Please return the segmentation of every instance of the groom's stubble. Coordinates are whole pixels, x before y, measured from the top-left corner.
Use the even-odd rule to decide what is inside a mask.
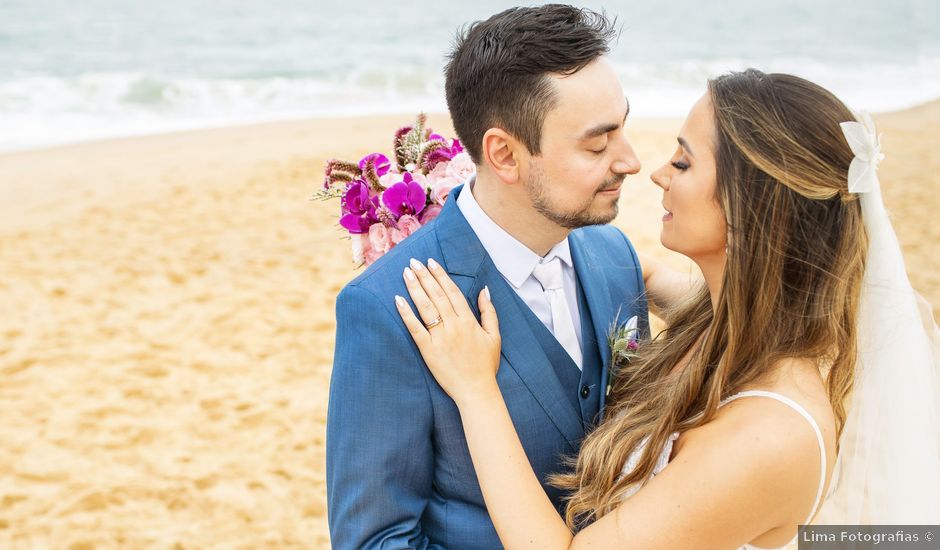
[[[604,207],[599,211],[591,211],[598,193],[621,186],[627,175],[618,173],[603,182],[585,202],[573,208],[566,208],[552,199],[548,190],[550,183],[543,170],[534,162],[529,165],[531,176],[524,186],[527,192],[533,208],[547,219],[560,226],[571,230],[586,226],[607,224],[615,219],[619,211],[618,200],[613,200],[609,207]]]

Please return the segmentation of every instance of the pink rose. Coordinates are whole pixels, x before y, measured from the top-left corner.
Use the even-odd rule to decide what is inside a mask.
[[[468,181],[476,172],[476,167],[467,152],[461,152],[450,160],[446,166],[446,175],[457,179],[461,183]]]
[[[398,221],[398,227],[405,238],[411,235],[421,228],[422,224],[415,216],[409,215],[403,215]]]
[[[463,182],[455,177],[447,176],[434,181],[431,193],[431,199],[439,205],[443,205],[452,189],[460,185]]]
[[[373,251],[379,253],[379,255],[386,253],[393,245],[390,232],[387,227],[381,223],[375,223],[370,227],[368,237]]]
[[[429,223],[439,215],[442,209],[442,206],[437,204],[432,204],[425,209],[422,214],[422,224],[426,225]]]
[[[391,239],[395,246],[419,229],[422,225],[415,216],[405,214],[397,221],[397,227],[390,229]]]
[[[380,258],[384,254],[374,250],[370,250],[365,253],[364,261],[366,266],[370,265]]]
[[[447,172],[447,168],[448,162],[438,162],[435,166],[427,175],[429,181],[433,186],[433,182],[448,175]]]
[[[439,186],[439,182],[449,178],[447,171],[447,162],[440,162],[435,167],[427,176],[428,188],[431,192],[431,198],[432,202],[436,202],[434,190]]]

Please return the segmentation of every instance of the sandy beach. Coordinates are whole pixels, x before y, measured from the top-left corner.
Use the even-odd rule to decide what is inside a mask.
[[[308,200],[321,185],[324,162],[331,156],[355,160],[375,150],[389,155],[393,131],[412,120],[411,115],[286,122],[97,142],[0,156],[0,505],[0,548],[329,548],[325,488],[325,422],[334,338],[334,296],[356,273],[344,233],[336,224],[339,203]],[[879,173],[912,282],[940,314],[940,154],[940,101],[909,110],[876,116],[886,157]],[[671,155],[681,119],[630,121],[630,137],[645,168],[626,181],[617,224],[639,249],[688,270],[689,263],[659,246],[660,192],[647,177]],[[454,135],[446,115],[432,115],[428,123],[441,134]]]

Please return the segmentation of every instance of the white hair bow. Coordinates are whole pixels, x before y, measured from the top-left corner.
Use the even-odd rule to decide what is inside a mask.
[[[878,163],[885,158],[880,145],[880,135],[876,134],[875,127],[870,115],[866,112],[862,112],[858,117],[861,121],[841,122],[840,126],[855,157],[850,164],[848,178],[848,190],[853,193],[870,192],[876,188]]]

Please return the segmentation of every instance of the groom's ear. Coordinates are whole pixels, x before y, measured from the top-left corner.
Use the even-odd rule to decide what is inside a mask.
[[[521,157],[520,152],[522,144],[506,131],[499,128],[491,128],[483,135],[482,146],[484,161],[498,178],[504,183],[511,185],[518,183],[520,179],[519,166]]]

